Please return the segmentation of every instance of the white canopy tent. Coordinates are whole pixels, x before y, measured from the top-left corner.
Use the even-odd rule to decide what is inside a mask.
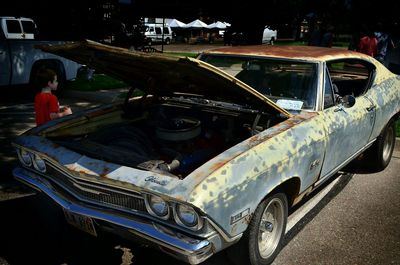
[[[207,28],[207,24],[198,19],[195,20],[191,22],[186,25],[186,28],[197,29]]]
[[[174,28],[186,28],[186,24],[176,19],[174,19],[169,23],[169,27]]]
[[[222,22],[228,27],[232,26],[231,25],[231,24],[227,22]]]
[[[227,28],[227,25],[225,23],[218,21],[216,22],[215,22],[211,24],[208,25],[207,28],[212,29],[218,29],[223,30]]]

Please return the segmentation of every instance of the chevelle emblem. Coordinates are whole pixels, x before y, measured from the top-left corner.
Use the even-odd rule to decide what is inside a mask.
[[[310,166],[310,171],[317,167],[318,165],[319,167],[320,161],[318,158],[317,160],[313,161]]]
[[[145,181],[148,182],[152,182],[160,185],[163,186],[167,185],[167,181],[163,180],[159,180],[157,177],[153,176],[148,176],[150,177],[146,177]]]

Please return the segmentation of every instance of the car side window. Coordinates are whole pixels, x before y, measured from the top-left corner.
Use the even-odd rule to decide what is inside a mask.
[[[370,87],[372,82],[373,74],[376,68],[369,62],[357,59],[348,59],[344,60],[340,60],[329,62],[327,64],[332,85],[333,84],[337,90],[335,93],[342,97],[349,95],[356,97],[363,95]]]
[[[326,71],[325,75],[325,79],[324,98],[324,109],[330,108],[331,107],[335,105],[335,100],[333,88],[329,75],[328,71]]]

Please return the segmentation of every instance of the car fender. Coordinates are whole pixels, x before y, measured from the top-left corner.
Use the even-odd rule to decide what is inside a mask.
[[[196,206],[204,212],[230,236],[235,236],[245,231],[255,210],[260,202],[271,192],[287,181],[295,177],[300,179],[300,193],[318,180],[322,164],[326,144],[325,131],[320,125],[320,120],[316,119],[318,115],[307,113],[313,118],[285,128],[287,124],[294,123],[295,118],[290,119],[259,134],[237,145],[223,153],[220,158],[210,161],[217,168],[194,188],[190,195],[188,202]],[[222,162],[224,156],[231,156],[235,153],[240,153],[227,162]],[[208,169],[200,167],[199,171]]]

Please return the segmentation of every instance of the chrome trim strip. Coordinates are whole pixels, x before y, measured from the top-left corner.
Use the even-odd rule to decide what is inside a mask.
[[[207,220],[210,224],[223,238],[226,242],[230,243],[238,240],[242,237],[243,233],[241,233],[233,237],[229,237],[224,231],[209,218],[206,218]]]
[[[146,222],[138,220],[134,220],[135,216],[130,219],[103,211],[71,201],[54,189],[49,182],[37,175],[22,168],[18,167],[13,170],[13,174],[16,179],[26,184],[37,188],[46,194],[58,204],[62,207],[74,213],[101,220],[135,231],[135,234],[147,239],[155,244],[164,246],[185,256],[192,256],[198,253],[203,255],[205,251],[211,251],[211,243],[207,240],[199,240],[192,238],[190,241],[186,240],[182,240],[175,236],[164,233],[157,229],[155,227],[153,222]]]

